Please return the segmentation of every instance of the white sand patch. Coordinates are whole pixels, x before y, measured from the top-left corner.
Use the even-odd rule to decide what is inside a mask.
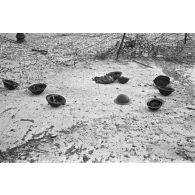
[[[43,94],[37,96],[33,96],[24,89],[20,89],[13,91],[8,91],[5,95],[0,97],[1,104],[0,111],[0,147],[2,151],[22,144],[32,139],[36,139],[48,134],[57,135],[56,144],[59,144],[61,148],[56,151],[55,145],[49,146],[41,146],[48,152],[43,156],[37,157],[40,162],[81,162],[83,154],[87,154],[91,162],[102,162],[109,161],[113,162],[144,161],[148,159],[155,161],[157,160],[167,162],[172,158],[176,160],[180,158],[174,152],[179,147],[177,143],[178,139],[184,146],[186,143],[185,138],[195,134],[192,128],[193,122],[191,118],[191,111],[184,109],[185,95],[180,95],[180,90],[167,97],[162,97],[153,85],[153,79],[160,74],[163,74],[162,70],[153,64],[149,64],[154,68],[147,68],[133,62],[118,63],[111,61],[99,61],[90,63],[87,69],[83,64],[78,65],[76,69],[68,68],[61,68],[60,71],[54,70],[46,78],[47,87]],[[129,82],[125,84],[114,83],[107,85],[97,84],[91,79],[95,76],[101,76],[112,71],[122,71],[123,75],[130,78]],[[64,96],[67,101],[66,105],[55,108],[50,107],[47,103],[45,97],[51,93],[56,93]],[[167,102],[159,111],[155,112],[149,111],[146,105],[147,100],[155,95],[163,99]],[[130,105],[122,106],[115,104],[114,99],[120,94],[124,94],[128,95],[132,102]],[[73,147],[72,151],[78,151],[81,146],[86,149],[78,154],[57,155]],[[88,153],[91,149],[95,150],[92,154]],[[179,84],[175,84],[176,89]]]

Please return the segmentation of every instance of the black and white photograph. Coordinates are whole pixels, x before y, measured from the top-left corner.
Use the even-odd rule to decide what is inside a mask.
[[[128,194],[139,195],[174,195],[193,194],[194,190],[195,158],[195,47],[194,2],[190,0],[183,1],[169,0],[158,1],[152,0],[123,0],[119,1],[111,0],[65,0],[35,0],[31,1],[17,0],[1,1],[0,20],[0,185],[0,194],[11,195],[45,195],[116,195],[124,195]]]
[[[195,162],[195,156],[195,96],[194,92],[195,86],[195,33],[189,33],[5,33],[0,35],[1,50],[0,55],[1,80],[0,89],[0,136],[0,162],[12,163],[23,162],[73,162],[86,163],[127,162]]]

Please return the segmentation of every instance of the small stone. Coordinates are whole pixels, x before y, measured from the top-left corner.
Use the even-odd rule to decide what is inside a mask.
[[[83,161],[86,162],[90,159],[87,155],[84,155],[83,157]]]
[[[89,153],[87,154],[92,154],[93,152],[93,150],[91,150],[87,152]]]

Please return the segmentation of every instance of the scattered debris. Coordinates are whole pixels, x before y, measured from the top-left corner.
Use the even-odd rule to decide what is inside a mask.
[[[16,89],[19,85],[17,82],[10,80],[4,79],[2,80],[5,87],[10,90]]]
[[[32,49],[32,51],[36,51],[42,54],[43,55],[47,55],[48,51],[44,50]]]
[[[46,96],[46,99],[49,104],[53,107],[57,107],[61,105],[65,105],[66,101],[66,100],[63,96],[56,94],[50,94]]]
[[[129,80],[129,78],[127,77],[122,76],[118,78],[118,82],[122,84],[124,84],[128,82]]]
[[[20,119],[20,121],[26,121],[34,123],[35,121],[32,119],[33,120],[29,119]]]
[[[106,76],[96,77],[95,77],[91,80],[93,80],[97,83],[102,84],[110,84],[115,82],[113,81],[115,81],[113,77],[108,75],[104,75]]]
[[[152,68],[152,67],[143,63],[139,62],[135,60],[132,61],[135,62],[146,67],[151,68]]]
[[[191,157],[185,149],[178,149],[176,152],[177,155],[180,156],[185,160],[189,161],[194,162],[194,158]]]
[[[19,160],[37,162],[41,162],[43,158],[53,161],[88,161],[90,157],[92,162],[96,160],[99,162],[106,159],[112,150],[115,155],[111,161],[123,161],[124,148],[132,148],[136,142],[136,151],[129,150],[130,158],[125,161],[131,162],[131,155],[135,155],[142,159],[145,155],[149,161],[153,161],[153,156],[156,161],[170,162],[169,155],[172,155],[174,145],[178,139],[182,140],[180,146],[185,146],[188,150],[194,143],[194,139],[189,138],[190,142],[187,142],[185,138],[193,134],[192,127],[193,123],[192,112],[186,110],[186,102],[190,102],[187,89],[184,86],[178,93],[174,93],[174,98],[167,96],[167,104],[164,110],[154,113],[145,111],[145,98],[153,94],[154,90],[149,84],[154,76],[159,73],[157,68],[147,69],[140,66],[136,66],[132,63],[128,63],[128,67],[122,62],[105,61],[91,62],[90,66],[94,66],[97,71],[106,71],[115,70],[116,67],[129,75],[131,79],[127,86],[117,85],[119,93],[123,92],[129,95],[134,105],[123,109],[117,106],[112,106],[112,92],[114,95],[116,91],[116,85],[112,87],[107,87],[108,90],[103,92],[102,86],[98,85],[93,86],[93,82],[82,83],[83,78],[90,78],[94,71],[84,69],[78,62],[78,69],[72,69],[57,62],[64,62],[67,57],[63,55],[79,46],[81,49],[77,59],[84,59],[90,55],[89,50],[83,52],[83,40],[79,42],[78,35],[74,35],[77,41],[72,41],[68,35],[66,39],[54,38],[49,38],[48,37],[31,42],[31,45],[35,44],[40,49],[43,45],[51,51],[51,55],[46,56],[42,56],[35,52],[31,52],[29,48],[24,48],[25,44],[12,44],[6,45],[1,54],[3,74],[6,72],[6,78],[19,79],[21,85],[28,85],[37,81],[46,77],[51,87],[49,90],[64,91],[70,99],[70,103],[68,109],[59,109],[51,111],[42,101],[41,97],[35,97],[32,99],[23,92],[23,86],[19,91],[10,92],[6,90],[7,96],[1,96],[2,107],[1,108],[1,114],[9,107],[6,106],[20,108],[19,117],[10,120],[13,113],[10,111],[1,116],[0,120],[5,122],[1,131],[1,146],[4,148],[11,148],[10,152],[0,152],[0,161],[9,162],[21,162]],[[32,127],[31,133],[29,127],[31,123],[19,122],[23,113],[28,118],[34,115],[35,123]],[[99,139],[105,141],[105,145],[97,146],[94,151],[91,149]],[[69,158],[69,154],[64,153],[71,145],[75,145],[72,151],[73,155]],[[87,125],[80,125],[69,128],[78,121],[87,121]],[[64,44],[66,41],[71,42],[74,44],[69,48]],[[172,160],[185,159],[181,157],[174,155]],[[180,83],[173,83],[175,88],[181,87]],[[80,143],[84,143],[84,149],[79,147]],[[64,133],[60,133],[59,129],[65,129]],[[86,45],[90,46],[91,42],[86,41]],[[87,155],[82,155],[85,148]],[[120,124],[118,130],[114,125]],[[194,159],[194,153],[189,155]],[[33,140],[26,140],[32,136]],[[23,145],[19,145],[23,142],[28,141]],[[62,147],[53,147],[58,144]],[[46,134],[46,132],[52,132],[53,134]],[[26,138],[26,132],[30,132]],[[26,98],[21,98],[23,94]],[[93,53],[94,48],[90,49]],[[52,127],[55,123],[55,129]],[[97,47],[97,44],[92,47]],[[50,78],[50,73],[53,74]],[[142,83],[139,88],[139,83]]]
[[[13,109],[13,110],[18,108],[14,107],[12,108],[8,108],[6,109],[1,113],[0,114],[3,114],[8,111]]]
[[[166,87],[170,82],[170,78],[168,76],[160,75],[156,77],[153,81],[156,86],[162,87]]]
[[[43,83],[40,83],[32,85],[28,88],[33,94],[37,95],[41,94],[45,89],[47,86],[47,85]]]
[[[86,162],[90,159],[87,155],[83,155],[83,161]]]
[[[112,71],[114,72],[110,72],[107,74],[106,75],[113,77],[114,80],[117,80],[120,76],[121,78],[122,72],[118,71]]]
[[[157,86],[157,88],[159,91],[163,96],[167,96],[171,94],[171,93],[175,91],[173,88],[169,87],[163,87]]]
[[[25,34],[23,33],[18,33],[16,34],[17,42],[20,43],[21,43],[25,41]]]
[[[113,101],[117,104],[122,105],[126,105],[131,104],[131,102],[128,96],[124,94],[119,94],[121,95],[116,96],[118,97]]]
[[[195,106],[187,106],[186,108],[190,110],[195,110]]]
[[[154,98],[150,99],[147,103],[148,108],[153,111],[157,111],[164,103],[165,102],[161,99],[157,98]]]
[[[119,83],[124,84],[128,82],[129,80],[129,78],[122,76],[121,77],[122,73],[123,72],[118,71],[114,71],[114,72],[107,73],[106,75],[99,77],[95,77],[91,80],[93,80],[97,83],[105,84],[109,84],[114,83],[117,79]]]

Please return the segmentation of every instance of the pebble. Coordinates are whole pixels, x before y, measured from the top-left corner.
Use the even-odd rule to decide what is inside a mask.
[[[90,159],[87,155],[83,155],[83,161],[86,162]]]

